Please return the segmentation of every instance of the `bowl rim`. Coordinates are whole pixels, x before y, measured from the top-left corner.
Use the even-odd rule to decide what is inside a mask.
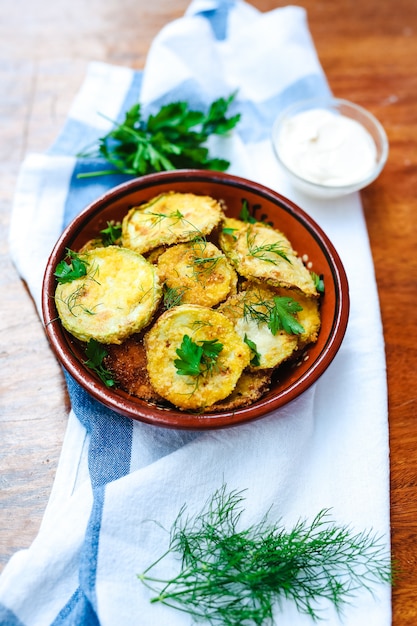
[[[298,205],[274,190],[260,183],[228,173],[209,170],[184,169],[150,174],[124,182],[112,188],[87,205],[65,228],[50,253],[45,270],[42,287],[41,303],[44,328],[52,349],[66,371],[98,402],[124,416],[151,424],[170,428],[194,430],[224,428],[261,418],[292,401],[318,380],[336,356],[345,335],[349,316],[350,304],[348,279],[342,262],[333,244],[319,225]],[[128,393],[121,392],[116,396],[87,369],[80,367],[79,359],[69,350],[64,349],[68,346],[65,332],[57,315],[54,299],[56,281],[54,273],[57,264],[62,258],[62,247],[71,232],[75,231],[84,221],[86,216],[98,213],[119,198],[137,189],[154,187],[162,182],[189,182],[214,182],[249,190],[280,205],[307,228],[317,241],[324,244],[323,252],[328,259],[337,292],[336,312],[331,330],[323,349],[307,372],[273,398],[262,398],[250,406],[225,412],[199,414],[157,407],[145,401],[142,409],[136,402],[129,401]]]
[[[294,102],[280,112],[275,119],[272,126],[271,139],[273,150],[277,160],[284,171],[291,178],[292,178],[305,188],[309,188],[323,194],[322,197],[326,197],[329,193],[344,195],[364,188],[373,182],[379,176],[386,164],[389,153],[389,143],[387,134],[383,126],[374,114],[360,105],[346,99],[329,96],[318,96],[310,98],[298,100]],[[373,171],[366,177],[353,183],[345,185],[328,185],[315,182],[301,176],[287,166],[280,157],[279,150],[277,144],[277,136],[283,121],[290,115],[299,110],[304,110],[322,107],[336,107],[343,106],[356,111],[366,118],[369,122],[376,130],[379,136],[381,143],[381,155]]]

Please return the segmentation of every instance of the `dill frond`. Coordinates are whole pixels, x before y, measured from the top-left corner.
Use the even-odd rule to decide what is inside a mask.
[[[354,533],[349,527],[336,525],[329,517],[329,510],[323,510],[309,523],[302,519],[289,530],[265,517],[258,523],[244,529],[240,528],[243,496],[241,491],[227,492],[224,485],[207,502],[202,511],[193,517],[189,517],[184,506],[172,526],[168,551],[137,577],[155,594],[150,602],[159,602],[190,614],[196,622],[203,621],[214,626],[274,626],[274,614],[284,599],[293,601],[299,612],[309,615],[314,620],[318,619],[322,601],[331,602],[339,613],[358,591],[364,588],[371,591],[374,584],[392,582],[391,564],[383,539],[368,531]],[[177,576],[170,580],[150,577],[150,571],[171,553],[180,558],[181,568]]]

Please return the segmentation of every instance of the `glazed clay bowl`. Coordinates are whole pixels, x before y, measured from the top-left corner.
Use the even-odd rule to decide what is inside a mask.
[[[177,170],[147,175],[124,183],[112,189],[86,207],[67,227],[57,242],[49,258],[44,277],[42,299],[43,315],[47,336],[58,359],[71,376],[96,400],[123,416],[158,426],[196,430],[228,427],[261,418],[292,401],[309,388],[325,372],[338,351],[345,333],[349,312],[349,295],[347,278],[337,251],[321,228],[299,207],[273,190],[251,181],[227,173],[193,170]],[[321,301],[321,328],[317,342],[308,348],[302,359],[291,365],[281,367],[269,391],[252,405],[227,412],[197,414],[156,406],[115,388],[108,388],[85,364],[85,348],[63,328],[57,314],[54,298],[56,286],[55,270],[58,263],[65,258],[67,249],[78,250],[88,241],[94,238],[111,220],[120,221],[131,207],[139,205],[164,192],[168,191],[187,192],[211,196],[224,202],[227,207],[227,217],[239,217],[243,200],[257,219],[270,222],[287,236],[300,256],[307,259],[313,271],[324,278],[325,291]]]

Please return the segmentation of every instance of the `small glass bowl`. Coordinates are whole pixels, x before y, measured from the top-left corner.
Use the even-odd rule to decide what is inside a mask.
[[[301,101],[291,105],[278,116],[273,126],[272,135],[272,143],[277,159],[293,186],[308,195],[320,198],[336,198],[363,189],[371,183],[378,177],[386,163],[388,155],[388,140],[384,129],[378,120],[373,115],[363,108],[346,100],[329,97],[324,97]],[[329,112],[342,115],[362,125],[369,134],[375,144],[376,152],[375,164],[372,169],[367,171],[363,177],[342,185],[323,182],[319,183],[302,176],[284,162],[281,151],[283,129],[290,119],[297,115],[315,109],[323,109]]]

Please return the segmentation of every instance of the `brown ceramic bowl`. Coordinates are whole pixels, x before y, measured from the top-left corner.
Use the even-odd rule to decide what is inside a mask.
[[[300,208],[274,191],[254,182],[225,173],[193,170],[177,170],[148,175],[117,186],[89,205],[65,230],[53,249],[45,272],[42,298],[43,314],[47,336],[56,355],[64,367],[81,386],[98,401],[124,416],[159,426],[188,429],[210,429],[236,425],[262,417],[295,399],[312,385],[323,373],[336,355],[345,333],[349,311],[349,295],[347,278],[341,261],[334,247],[320,227]],[[278,379],[264,397],[248,407],[220,413],[194,414],[174,409],[159,408],[120,390],[107,388],[94,373],[83,365],[85,354],[78,342],[64,330],[58,318],[54,300],[56,285],[54,273],[57,264],[65,257],[67,249],[77,250],[106,227],[109,220],[120,221],[131,206],[138,205],[161,193],[171,190],[209,195],[224,201],[228,207],[227,216],[238,217],[244,198],[259,218],[266,219],[285,233],[299,254],[307,256],[315,272],[324,276],[325,290],[321,306],[322,325],[317,343],[308,348],[307,356],[299,364],[281,368]]]

